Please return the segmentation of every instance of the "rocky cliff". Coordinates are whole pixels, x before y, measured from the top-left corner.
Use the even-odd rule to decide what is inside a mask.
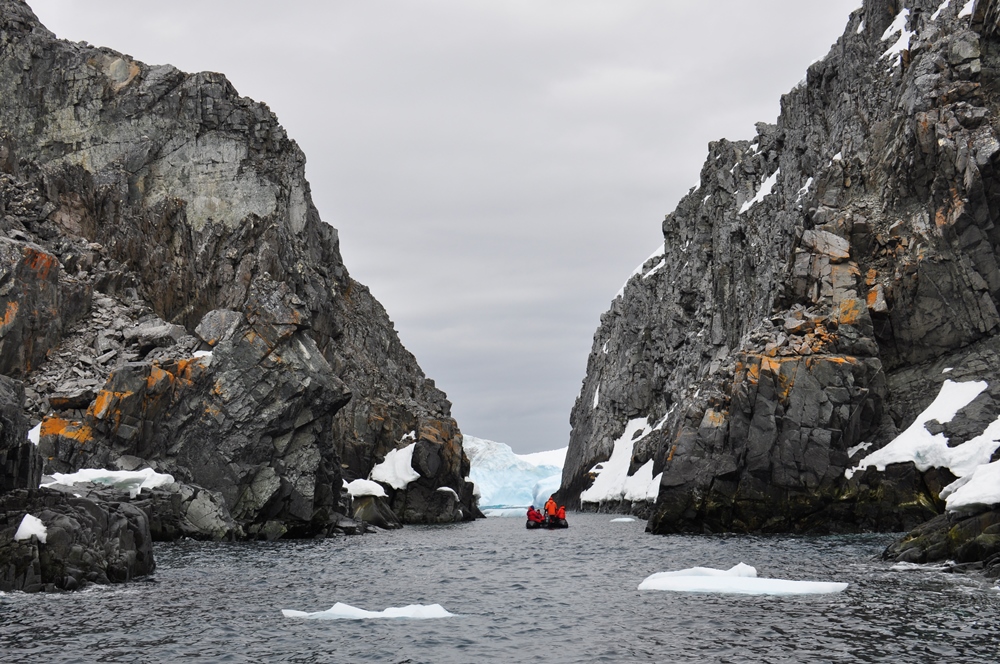
[[[949,485],[994,459],[999,437],[991,427],[1000,413],[997,352],[1000,347],[1000,231],[995,222],[1000,214],[1000,140],[1000,4],[994,0],[865,0],[827,56],[809,67],[804,81],[784,97],[776,124],[759,124],[752,140],[712,142],[699,183],[662,222],[664,246],[637,270],[601,321],[571,419],[572,431],[560,494],[567,504],[644,514],[652,531],[839,531],[908,529],[944,511]],[[951,409],[941,406],[954,387],[982,382],[983,388]],[[964,453],[974,464],[947,461]]]
[[[414,446],[416,481],[386,489],[393,511],[406,522],[442,522],[473,518],[477,514],[459,429],[450,415],[450,403],[401,344],[384,309],[342,264],[336,229],[320,220],[304,176],[305,157],[265,105],[240,96],[221,73],[187,74],[169,66],[149,66],[110,49],[56,40],[22,0],[0,0],[0,353],[0,374],[23,381],[30,423],[40,422],[46,473],[92,467],[131,469],[148,467],[174,475],[181,483],[219,493],[246,534],[306,536],[335,529],[351,506],[342,483],[367,476],[392,450]]]

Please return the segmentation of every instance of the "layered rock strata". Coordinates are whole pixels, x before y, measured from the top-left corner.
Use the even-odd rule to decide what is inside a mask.
[[[218,491],[240,527],[250,536],[302,536],[355,528],[343,515],[351,508],[342,491],[343,481],[364,478],[391,452],[415,441],[428,451],[414,486],[393,487],[393,508],[406,523],[471,519],[477,514],[460,433],[447,400],[400,343],[385,310],[343,267],[336,229],[320,221],[304,176],[305,157],[265,105],[241,97],[220,73],[185,74],[170,66],[148,66],[109,49],[58,41],[20,0],[0,0],[0,295],[3,374],[25,379],[29,414],[43,421],[42,444],[49,470],[72,470],[92,463],[109,469],[150,467],[173,474],[193,491]],[[440,487],[456,497],[453,501],[436,500]]]
[[[753,140],[712,142],[699,184],[662,223],[664,246],[635,272],[602,320],[588,362],[586,378],[571,415],[573,429],[559,496],[569,504],[591,509],[627,509],[650,517],[648,529],[660,533],[684,531],[837,531],[910,529],[943,511],[942,491],[957,478],[949,468],[906,461],[868,468],[864,459],[902,435],[948,381],[988,381],[989,388],[950,422],[928,422],[934,434],[951,427],[944,444],[955,446],[984,433],[1000,414],[994,356],[1000,330],[1000,235],[995,220],[1000,212],[998,93],[1000,89],[1000,36],[997,1],[865,0],[825,59],[811,65],[803,82],[784,97],[777,124],[759,124]],[[587,502],[585,492],[612,455],[616,442],[629,447],[628,476],[619,490]],[[648,493],[630,493],[626,484],[644,470],[654,480]],[[637,431],[635,440],[621,441],[622,431]]]

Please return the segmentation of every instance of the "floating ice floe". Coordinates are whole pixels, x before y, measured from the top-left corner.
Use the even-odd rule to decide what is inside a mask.
[[[525,508],[519,507],[514,508],[503,508],[483,509],[483,514],[488,518],[526,518],[526,513]]]
[[[312,613],[283,609],[282,613],[284,617],[320,620],[332,620],[343,619],[354,620],[403,618],[414,619],[431,619],[453,617],[454,615],[443,608],[440,604],[424,605],[410,605],[403,607],[390,607],[382,611],[369,611],[339,602],[326,611]]]
[[[47,482],[43,481],[41,486],[45,487],[57,484],[67,486],[77,484],[90,483],[104,485],[128,492],[133,499],[144,489],[151,489],[174,483],[173,475],[158,473],[149,468],[137,471],[114,471],[102,469],[82,469],[70,474],[55,473],[51,475],[52,481]]]
[[[37,537],[40,543],[46,543],[47,535],[47,528],[40,519],[27,513],[23,518],[14,536],[15,541],[29,540],[32,536]]]
[[[697,567],[677,571],[654,574],[648,577],[638,586],[638,590],[651,590],[698,593],[712,593],[780,596],[814,594],[829,594],[842,592],[850,584],[834,582],[798,581],[778,579],[757,578],[756,569],[742,562],[728,570],[720,570],[711,568]]]
[[[629,523],[637,521],[635,518],[627,517],[623,517],[621,518],[615,518],[610,520],[611,523]]]

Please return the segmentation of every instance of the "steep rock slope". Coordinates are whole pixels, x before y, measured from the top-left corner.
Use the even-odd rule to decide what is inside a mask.
[[[972,402],[925,424],[944,446],[955,447],[983,433],[1000,413],[998,271],[1000,184],[997,175],[1000,75],[999,5],[996,1],[865,0],[825,59],[810,66],[805,80],[784,97],[776,125],[759,124],[754,140],[712,143],[699,183],[662,222],[664,247],[638,269],[600,321],[582,390],[571,414],[572,432],[560,495],[566,502],[592,509],[628,510],[648,516],[651,531],[814,531],[910,528],[944,510],[943,488],[956,479],[957,467],[901,458],[882,465],[865,459],[895,439],[950,383],[989,382]],[[978,448],[986,463],[997,444]]]
[[[0,0],[0,222],[3,268],[2,373],[25,380],[30,414],[46,418],[42,441],[51,471],[97,462],[109,468],[150,465],[221,492],[245,524],[293,523],[298,533],[321,531],[345,505],[341,482],[365,476],[392,450],[414,444],[426,448],[418,481],[391,489],[391,502],[403,520],[418,522],[472,518],[476,511],[460,434],[447,400],[401,344],[387,315],[365,287],[351,279],[341,259],[336,229],[321,221],[304,178],[305,157],[265,105],[241,97],[220,73],[185,74],[170,66],[148,66],[112,50],[56,40],[21,0]],[[194,351],[212,349],[214,360],[191,361]]]

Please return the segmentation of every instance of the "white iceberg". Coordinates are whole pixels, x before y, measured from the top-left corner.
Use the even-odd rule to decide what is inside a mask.
[[[40,543],[46,543],[47,535],[47,529],[43,522],[38,518],[27,513],[23,518],[14,536],[14,541],[20,541],[29,539],[33,536],[37,537]]]
[[[539,506],[559,488],[566,448],[524,455],[518,455],[506,444],[465,435],[463,446],[470,460],[470,476],[480,493],[480,506],[485,508],[494,507],[526,507],[533,504]]]
[[[70,474],[54,473],[50,476],[52,481],[42,481],[41,486],[45,487],[57,485],[71,486],[75,484],[90,483],[104,485],[129,492],[130,497],[134,498],[144,489],[151,489],[174,483],[173,475],[158,473],[149,468],[136,471],[114,471],[102,469],[82,469]]]
[[[728,570],[698,567],[676,571],[653,574],[639,584],[638,590],[652,590],[682,592],[786,596],[792,595],[840,593],[848,587],[848,583],[832,582],[798,581],[757,577],[756,569],[742,562]]]
[[[431,619],[453,617],[454,615],[443,608],[440,604],[424,605],[410,605],[403,607],[390,607],[382,611],[369,611],[339,602],[326,611],[311,613],[292,610],[282,609],[283,616],[289,618],[296,618],[326,620],[346,619],[351,620],[402,618],[415,619]]]

